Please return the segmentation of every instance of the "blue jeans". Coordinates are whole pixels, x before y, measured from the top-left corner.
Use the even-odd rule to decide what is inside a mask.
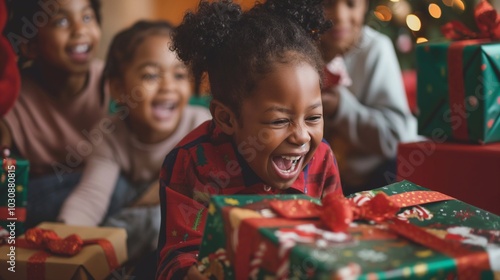
[[[28,198],[27,205],[27,211],[26,228],[31,228],[44,221],[52,222],[56,221],[63,203],[68,197],[79,183],[81,176],[81,172],[73,172],[75,173],[64,174],[62,180],[55,175],[50,175],[29,180],[27,194]],[[133,187],[124,176],[120,176],[116,184],[110,203],[106,217],[110,216],[119,212],[124,207],[132,202],[136,195],[133,191]]]

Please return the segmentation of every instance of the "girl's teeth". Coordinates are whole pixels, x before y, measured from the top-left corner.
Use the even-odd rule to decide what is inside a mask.
[[[288,160],[296,161],[300,159],[302,157],[300,156],[281,156],[283,159]]]
[[[77,46],[73,49],[75,53],[84,53],[88,51],[89,49],[89,45],[79,45]]]

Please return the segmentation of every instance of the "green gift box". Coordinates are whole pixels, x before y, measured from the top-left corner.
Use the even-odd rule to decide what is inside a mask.
[[[466,40],[453,42],[436,42],[419,44],[416,49],[417,63],[417,93],[419,134],[445,141],[450,139],[454,140],[481,143],[486,143],[500,141],[500,43],[493,43],[482,40]]]
[[[401,208],[394,219],[401,222],[392,224],[357,221],[349,225],[346,233],[328,231],[319,219],[291,219],[276,215],[279,211],[269,206],[277,202],[291,202],[296,206],[320,202],[305,195],[265,195],[213,196],[209,206],[206,226],[199,254],[199,269],[211,279],[409,279],[443,279],[457,275],[462,279],[499,279],[500,275],[500,217],[452,198],[426,204],[427,194],[436,194],[406,180],[385,187],[352,195],[351,202],[361,205],[377,198],[381,192],[390,197],[412,196],[425,203]],[[419,229],[416,236],[432,236],[427,246],[412,241],[407,237],[398,235],[391,224],[399,228],[401,224]],[[303,214],[308,211],[298,207],[283,207],[284,212]]]
[[[3,242],[8,242],[10,236],[12,239],[24,233],[24,223],[26,218],[27,188],[29,169],[29,161],[25,159],[15,157],[13,158],[8,158],[3,160],[3,164],[0,170],[0,244]]]

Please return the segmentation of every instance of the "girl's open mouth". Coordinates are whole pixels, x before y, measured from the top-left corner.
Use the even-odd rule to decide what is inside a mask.
[[[81,62],[81,63],[89,61],[91,57],[90,53],[93,47],[89,44],[77,44],[66,49],[67,54],[69,55],[71,59],[77,62]]]
[[[285,155],[281,156],[274,156],[272,159],[273,165],[275,169],[278,176],[284,179],[288,179],[292,178],[296,176],[300,170],[299,166],[302,166],[303,159],[303,155],[290,156]]]
[[[154,118],[158,120],[164,121],[170,119],[174,114],[178,106],[178,102],[168,101],[164,101],[160,102],[153,102],[152,107],[152,113]]]

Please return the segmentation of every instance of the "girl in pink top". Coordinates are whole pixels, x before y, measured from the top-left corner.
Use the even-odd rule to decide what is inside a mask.
[[[59,220],[69,224],[93,226],[101,225],[123,227],[127,230],[129,259],[133,259],[148,251],[156,248],[160,226],[159,181],[160,168],[165,157],[186,134],[203,122],[211,118],[209,111],[203,107],[189,106],[188,102],[193,90],[190,72],[183,62],[178,59],[176,53],[169,49],[173,27],[164,21],[140,21],[116,35],[109,49],[104,73],[104,77],[109,86],[112,97],[119,104],[116,115],[109,117],[107,121],[99,124],[95,129],[103,131],[103,137],[90,154],[79,184],[64,204],[59,215]]]
[[[93,146],[92,140],[98,132],[91,130],[103,117],[107,109],[107,99],[99,93],[99,81],[102,70],[102,63],[94,59],[100,38],[100,0],[40,1],[36,0],[10,1],[11,17],[3,33],[19,57],[18,63],[21,70],[21,88],[19,97],[14,106],[0,122],[0,137],[1,145],[11,148],[14,153],[30,161],[30,175],[28,187],[27,226],[33,226],[42,221],[54,221],[63,202],[79,179],[79,171]]]

